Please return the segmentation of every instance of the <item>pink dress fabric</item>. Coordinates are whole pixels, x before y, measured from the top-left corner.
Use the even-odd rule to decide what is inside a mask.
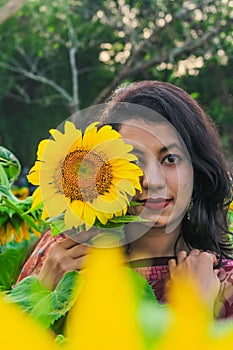
[[[153,289],[154,292],[157,299],[160,303],[166,303],[165,286],[166,282],[169,276],[168,264],[168,260],[175,257],[158,257],[160,258],[146,259],[134,261],[129,264],[130,266],[147,280]],[[233,260],[223,259],[222,266],[219,270],[219,277],[221,284],[218,300],[216,306],[215,315],[217,319],[224,319],[233,317]],[[62,235],[52,237],[50,231],[47,231],[43,236],[29,258],[26,262],[18,278],[17,283],[18,283],[27,276],[36,276],[39,272],[41,268],[51,245],[58,240],[66,237]]]

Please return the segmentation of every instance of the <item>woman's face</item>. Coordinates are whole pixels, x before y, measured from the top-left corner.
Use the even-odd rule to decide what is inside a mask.
[[[142,169],[145,175],[141,178],[142,192],[138,191],[132,200],[140,203],[140,205],[129,208],[130,214],[139,215],[144,218],[150,220],[150,225],[156,227],[165,227],[173,229],[180,223],[185,213],[191,198],[193,186],[193,171],[187,150],[180,140],[174,128],[168,123],[157,123],[141,120],[143,119],[130,119],[121,125],[120,132],[126,142],[134,146],[134,152],[138,158],[138,164]]]

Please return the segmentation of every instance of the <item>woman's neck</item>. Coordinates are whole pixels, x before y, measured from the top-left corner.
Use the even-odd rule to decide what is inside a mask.
[[[152,228],[141,237],[130,243],[130,252],[128,256],[128,260],[130,261],[142,259],[155,257],[170,256],[174,256],[174,249],[175,243],[179,235],[180,231],[180,226],[171,232],[167,233],[164,228]],[[182,249],[182,247],[179,248]]]

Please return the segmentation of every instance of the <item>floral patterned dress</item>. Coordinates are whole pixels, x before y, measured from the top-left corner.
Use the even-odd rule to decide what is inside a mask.
[[[168,260],[175,257],[170,257],[161,257],[139,260],[131,262],[130,266],[147,280],[153,289],[157,300],[161,303],[166,303],[165,284],[169,276]],[[218,276],[221,283],[218,300],[216,304],[216,308],[215,315],[217,319],[224,319],[233,317],[233,260],[223,259],[222,266],[219,270]],[[47,231],[42,237],[38,244],[25,264],[18,278],[17,283],[18,283],[27,276],[37,275],[41,268],[46,257],[46,255],[51,245],[58,240],[65,237],[64,235],[60,235],[52,237],[50,231]]]

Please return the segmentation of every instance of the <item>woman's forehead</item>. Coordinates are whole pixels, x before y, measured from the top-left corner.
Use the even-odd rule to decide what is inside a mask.
[[[168,145],[172,143],[177,143],[180,147],[181,145],[180,139],[179,135],[173,126],[168,122],[155,122],[147,121],[140,119],[130,119],[122,123],[119,131],[122,136],[127,139],[134,141],[140,141],[140,142],[144,141],[145,143],[152,142],[158,142],[158,141],[164,145]]]

